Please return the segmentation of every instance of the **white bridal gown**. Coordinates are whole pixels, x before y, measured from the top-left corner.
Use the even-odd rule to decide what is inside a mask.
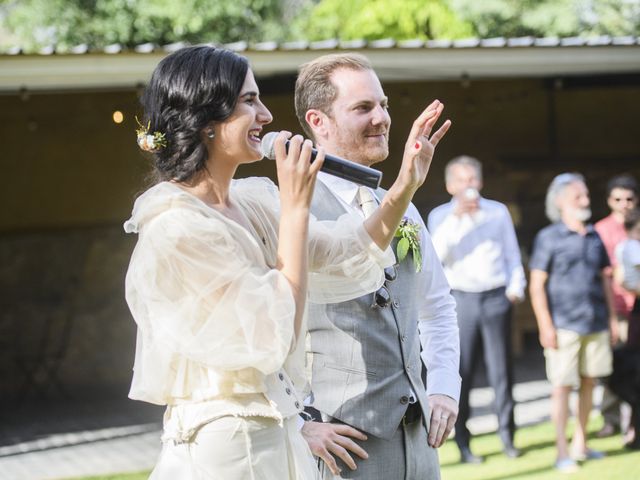
[[[244,212],[250,231],[223,215],[173,183],[162,182],[139,196],[124,230],[139,234],[126,277],[126,298],[138,328],[135,362],[130,398],[167,406],[164,421],[163,450],[151,476],[153,480],[223,479],[310,480],[318,477],[315,461],[296,424],[307,382],[305,372],[304,333],[294,340],[293,324],[294,302],[288,281],[275,269],[279,215],[279,193],[269,179],[253,178],[232,181],[230,200]],[[335,222],[310,221],[309,262],[309,300],[318,303],[341,302],[376,290],[384,280],[383,268],[396,261],[390,250],[382,252],[371,240],[357,215],[346,215]]]

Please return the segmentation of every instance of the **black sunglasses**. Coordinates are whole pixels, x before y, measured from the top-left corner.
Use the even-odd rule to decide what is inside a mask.
[[[397,270],[396,265],[384,268],[385,278],[385,285],[381,286],[374,294],[374,298],[371,307],[374,308],[384,308],[390,305],[392,301],[391,294],[386,285],[386,284],[395,280],[397,276]]]

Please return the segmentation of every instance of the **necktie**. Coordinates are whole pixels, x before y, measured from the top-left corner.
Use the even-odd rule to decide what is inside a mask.
[[[358,202],[366,219],[368,217],[369,217],[378,206],[377,202],[374,196],[369,188],[364,186],[360,186],[358,190],[357,197]]]

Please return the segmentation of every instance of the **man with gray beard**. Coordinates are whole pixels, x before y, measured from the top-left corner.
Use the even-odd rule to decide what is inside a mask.
[[[604,245],[592,225],[586,223],[591,215],[589,193],[582,175],[575,173],[565,173],[555,177],[548,188],[546,199],[546,214],[553,223],[537,233],[530,263],[530,296],[539,329],[539,340],[544,349],[547,376],[552,385],[552,419],[555,425],[557,454],[556,469],[568,473],[578,469],[578,461],[603,458],[604,454],[587,448],[587,423],[592,406],[592,392],[597,378],[609,375],[612,370],[611,344],[617,339],[617,317],[614,310],[610,279],[606,272],[610,262]],[[579,391],[576,426],[570,449],[567,443],[566,429],[569,412],[569,394],[575,386]]]

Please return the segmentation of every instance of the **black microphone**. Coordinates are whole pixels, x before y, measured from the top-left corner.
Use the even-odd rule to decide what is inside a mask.
[[[355,183],[369,187],[374,189],[379,187],[382,177],[382,172],[350,161],[330,154],[325,154],[324,162],[321,168],[321,171]],[[269,132],[264,135],[261,144],[261,149],[264,156],[275,161],[274,143],[279,132]],[[316,149],[312,147],[311,162],[315,159],[318,153]],[[285,145],[288,151],[289,143],[287,139]]]

